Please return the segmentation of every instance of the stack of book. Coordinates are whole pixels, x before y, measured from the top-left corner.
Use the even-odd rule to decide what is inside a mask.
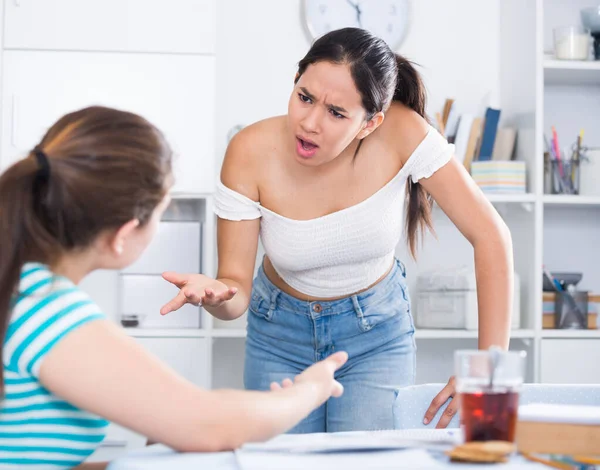
[[[438,129],[447,139],[451,143],[455,144],[455,156],[466,168],[483,191],[489,193],[526,193],[526,166],[524,161],[515,161],[515,148],[517,133],[516,127],[499,127],[501,110],[489,107],[485,111],[484,116],[476,116],[470,113],[461,113],[453,99],[447,99],[442,113],[436,113],[436,118]]]
[[[501,193],[522,194],[526,192],[526,166],[524,161],[476,161],[472,162],[471,175],[483,192],[495,194]]]
[[[518,407],[518,420],[516,428],[516,442],[518,451],[524,454],[547,454],[571,456],[585,456],[589,457],[600,456],[600,407],[596,406],[545,404],[529,404]]]

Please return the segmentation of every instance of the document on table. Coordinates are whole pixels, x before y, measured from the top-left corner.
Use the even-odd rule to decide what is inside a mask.
[[[417,429],[413,430],[367,431],[340,433],[323,433],[292,435],[282,435],[264,443],[245,444],[239,451],[244,452],[304,453],[352,452],[394,450],[410,448],[429,449],[436,449],[441,450],[452,447],[461,441],[462,436],[459,430],[437,429]]]
[[[242,470],[328,470],[336,469],[353,470],[397,470],[401,469],[420,470],[426,469],[428,470],[444,468],[445,464],[443,460],[439,460],[424,449],[408,449],[404,450],[373,452],[312,453],[297,454],[266,452],[236,452],[238,467]],[[475,470],[483,470],[479,468]]]

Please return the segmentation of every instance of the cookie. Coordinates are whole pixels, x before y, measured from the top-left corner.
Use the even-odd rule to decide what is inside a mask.
[[[507,462],[507,456],[514,451],[515,447],[513,443],[502,441],[488,441],[486,442],[470,442],[457,446],[446,453],[452,461],[489,463]]]

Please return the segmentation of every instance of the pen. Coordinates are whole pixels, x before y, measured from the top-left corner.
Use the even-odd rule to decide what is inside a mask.
[[[552,126],[553,144],[554,149],[555,153],[555,156],[558,162],[558,166],[561,177],[565,178],[564,177],[564,174],[561,162],[560,148],[559,145],[558,138],[556,130],[554,126]]]

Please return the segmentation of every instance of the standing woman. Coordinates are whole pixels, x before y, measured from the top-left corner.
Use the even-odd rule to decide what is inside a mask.
[[[395,54],[384,41],[361,29],[345,28],[320,37],[300,62],[286,114],[257,122],[238,133],[228,147],[216,196],[219,266],[216,280],[200,274],[165,273],[164,278],[181,288],[179,294],[160,311],[165,314],[187,303],[200,304],[215,317],[225,320],[237,319],[249,308],[245,371],[245,387],[257,390],[290,386],[290,380],[281,381],[339,349],[349,352],[349,361],[335,375],[345,388],[344,397],[328,401],[291,431],[301,433],[393,428],[392,411],[395,387],[413,384],[415,376],[415,353],[414,330],[404,264],[393,255],[405,229],[412,255],[424,230],[431,227],[431,196],[474,247],[479,309],[479,348],[508,347],[512,298],[512,245],[508,228],[459,162],[452,157],[454,149],[425,119],[425,91],[418,73],[407,60]],[[428,423],[456,389],[451,377],[424,417]],[[253,282],[253,277],[259,234],[267,253]],[[445,427],[456,411],[457,401],[452,401],[437,424]]]

